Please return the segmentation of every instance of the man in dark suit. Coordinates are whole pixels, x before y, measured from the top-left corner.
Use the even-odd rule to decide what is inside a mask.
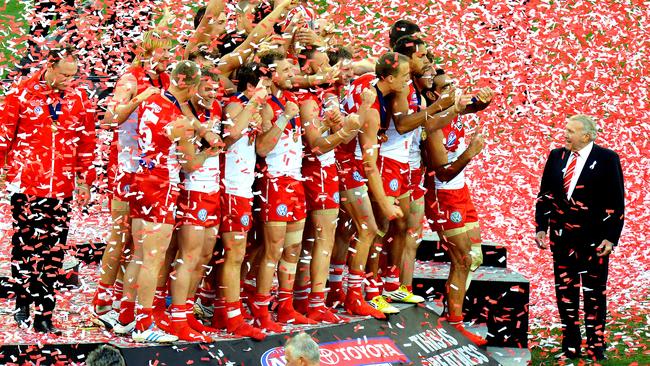
[[[536,243],[542,249],[548,248],[546,237],[548,230],[550,234],[550,245],[553,256],[556,295],[563,333],[562,347],[566,358],[576,358],[581,356],[581,341],[579,312],[579,291],[582,283],[588,352],[589,357],[600,360],[605,358],[605,338],[606,300],[605,295],[608,272],[609,255],[618,241],[623,226],[624,204],[624,190],[622,169],[618,155],[613,151],[594,144],[597,133],[596,124],[590,116],[577,115],[568,119],[565,133],[566,147],[552,150],[545,165],[536,206]]]

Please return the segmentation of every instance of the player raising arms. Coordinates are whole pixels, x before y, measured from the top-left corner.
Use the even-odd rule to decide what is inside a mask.
[[[179,338],[166,334],[156,327],[152,314],[152,307],[155,287],[174,228],[176,207],[180,180],[179,175],[181,167],[186,171],[193,171],[201,167],[206,159],[216,152],[212,148],[197,154],[194,142],[195,130],[191,121],[183,116],[182,107],[197,91],[201,76],[199,67],[192,62],[184,61],[176,65],[172,73],[172,82],[170,87],[161,94],[153,95],[145,101],[138,129],[141,156],[138,169],[133,182],[136,194],[132,201],[131,213],[133,218],[132,231],[135,253],[125,272],[126,281],[135,281],[137,290],[137,317],[135,313],[135,302],[123,301],[121,305],[119,322],[114,328],[115,332],[124,334],[135,328],[132,337],[135,342],[173,342]]]
[[[112,219],[111,232],[102,258],[99,283],[92,304],[94,313],[101,322],[110,329],[115,323],[118,314],[111,310],[111,304],[116,311],[122,298],[122,276],[117,273],[122,272],[120,262],[123,252],[129,257],[133,250],[131,239],[131,218],[129,214],[129,202],[134,194],[131,190],[133,176],[137,169],[139,156],[137,126],[142,112],[141,104],[148,98],[169,87],[169,77],[165,72],[170,59],[171,40],[160,37],[156,31],[149,31],[144,34],[133,64],[117,82],[114,93],[108,104],[107,111],[101,123],[102,128],[115,130],[109,153],[108,178],[109,188],[111,195],[110,207]],[[127,287],[124,293],[129,301],[135,301],[135,289]],[[110,293],[113,286],[115,294]]]

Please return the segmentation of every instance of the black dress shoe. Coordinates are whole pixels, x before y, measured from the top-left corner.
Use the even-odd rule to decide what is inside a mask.
[[[563,352],[564,356],[565,357],[569,359],[577,359],[581,358],[582,355],[579,347],[577,348],[570,348],[572,349],[567,348],[563,348]],[[576,350],[571,350],[574,349]]]
[[[25,305],[27,306],[18,306],[15,311],[14,316],[15,321],[17,322],[19,326],[23,327],[27,327],[29,326],[30,318],[30,309],[29,305]]]
[[[62,334],[61,330],[60,330],[54,326],[51,320],[47,319],[41,319],[39,320],[35,320],[34,323],[34,330],[41,333],[48,333],[53,334],[58,336],[62,335]]]

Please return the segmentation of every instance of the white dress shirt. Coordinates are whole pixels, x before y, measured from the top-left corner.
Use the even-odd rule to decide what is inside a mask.
[[[577,158],[576,164],[573,176],[568,190],[567,197],[570,200],[577,184],[577,182],[583,169],[587,159],[593,147],[593,142],[591,142],[578,151],[579,156]],[[573,154],[571,154],[563,171],[566,172],[566,170],[569,166],[574,158],[575,158]]]

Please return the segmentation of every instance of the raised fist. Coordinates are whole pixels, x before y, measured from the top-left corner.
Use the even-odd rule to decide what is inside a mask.
[[[285,108],[284,114],[286,115],[288,119],[291,119],[295,117],[299,112],[299,108],[297,104],[293,102],[289,101],[288,101]]]

